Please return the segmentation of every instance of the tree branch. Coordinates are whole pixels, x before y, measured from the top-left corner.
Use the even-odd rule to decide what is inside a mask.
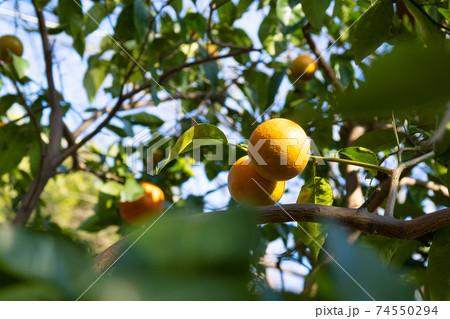
[[[442,185],[437,184],[431,181],[422,181],[418,180],[408,177],[403,177],[400,181],[399,187],[400,186],[416,186],[426,188],[431,190],[435,192],[441,193],[443,196],[450,197],[448,188]]]
[[[381,216],[367,212],[366,210],[329,206],[314,204],[288,204],[255,208],[254,212],[257,224],[283,223],[295,221],[300,222],[312,222],[316,223],[329,222],[334,222],[342,224],[365,233],[374,234],[390,238],[413,240],[417,240],[439,229],[450,225],[450,208],[444,209],[409,220],[400,220],[387,216]],[[102,273],[106,269],[120,256],[121,252],[133,237],[130,234],[117,242],[98,255],[95,260],[95,268],[98,274]],[[217,211],[217,212],[197,214],[195,218],[207,218],[217,216],[221,216],[234,213],[231,211]]]
[[[315,55],[318,61],[319,65],[323,70],[325,74],[336,89],[339,93],[343,93],[344,90],[342,85],[331,66],[326,62],[311,36],[311,25],[308,23],[303,29],[303,33],[307,43],[312,51]]]
[[[63,123],[62,119],[64,114],[63,110],[59,103],[54,83],[52,67],[53,67],[52,58],[52,53],[48,37],[48,32],[46,27],[44,15],[33,0],[33,3],[38,20],[42,43],[46,69],[46,74],[48,85],[48,95],[49,97],[48,102],[51,108],[50,121],[50,131],[48,151],[48,158],[52,159],[55,155],[59,153],[61,141],[63,134]]]
[[[256,49],[249,47],[245,47],[241,49],[236,51],[231,52],[227,54],[216,56],[209,56],[205,58],[196,60],[191,62],[180,65],[172,68],[168,70],[160,76],[158,83],[161,85],[164,83],[167,78],[180,71],[185,68],[191,67],[193,66],[202,64],[207,62],[226,58],[235,56],[252,51],[258,50],[260,49]]]

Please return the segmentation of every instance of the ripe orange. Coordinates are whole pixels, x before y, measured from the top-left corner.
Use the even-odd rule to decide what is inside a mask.
[[[139,198],[131,202],[123,202],[119,204],[119,212],[122,218],[126,221],[131,224],[139,224],[143,222],[150,217],[158,214],[162,213],[164,209],[164,205],[165,197],[163,191],[157,186],[147,182],[140,183],[145,190],[145,194]]]
[[[217,46],[213,44],[209,44],[208,43],[207,48],[208,55],[210,55],[214,57],[217,57],[219,55],[219,51]]]
[[[312,79],[316,70],[318,69],[318,66],[314,59],[307,55],[300,55],[293,61],[289,69],[288,74],[291,82],[295,82],[298,79],[305,81]]]
[[[310,144],[307,136],[304,130],[296,123],[287,119],[279,118],[269,120],[258,126],[251,135],[249,143],[249,155],[254,168],[259,174],[267,179],[278,181],[288,180],[298,175],[305,167],[309,159],[310,149]]]
[[[18,56],[22,56],[23,52],[23,46],[20,40],[16,37],[12,35],[6,35],[1,37],[0,38],[0,60],[9,63],[11,62],[11,58],[9,57],[8,50],[9,50],[14,54]]]
[[[0,122],[0,127],[2,127],[6,125],[6,123],[2,122]]]
[[[228,180],[228,189],[233,199],[240,204],[249,204],[253,206],[265,206],[272,205],[279,201],[283,194],[285,189],[285,181],[274,181],[268,180],[258,174],[251,164],[248,156],[246,155],[237,160],[229,171]]]

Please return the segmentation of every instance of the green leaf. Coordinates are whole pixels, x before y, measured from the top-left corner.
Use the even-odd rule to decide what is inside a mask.
[[[427,283],[426,287],[429,293],[431,300],[436,301],[450,300],[450,272],[447,270],[450,269],[450,227],[446,227],[436,231],[433,237],[433,241],[429,253],[429,259],[426,274]]]
[[[83,81],[84,87],[88,96],[89,101],[92,103],[95,97],[97,92],[104,80],[109,70],[109,63],[103,60],[99,60],[99,55],[90,56],[88,64],[88,69],[85,74]]]
[[[292,8],[291,3],[291,1],[287,0],[281,0],[276,2],[276,10],[278,19],[286,26],[292,26],[300,22],[303,17],[304,17],[303,14],[302,7],[301,3],[297,3]]]
[[[13,60],[13,65],[19,79],[23,79],[27,74],[29,70],[30,66],[29,62],[16,55],[12,54]]]
[[[258,36],[262,44],[264,49],[271,55],[276,55],[284,51],[287,46],[285,38],[281,30],[277,17],[273,11],[271,10],[267,16],[264,19],[261,24],[258,32]]]
[[[0,157],[0,176],[16,168],[28,151],[28,145],[35,137],[34,132],[30,130],[26,127],[22,127],[11,124],[1,127],[0,128],[0,154],[3,154]]]
[[[331,206],[333,202],[333,190],[331,185],[327,179],[321,177],[315,176],[307,181],[302,187],[297,200],[297,203],[309,203],[325,205]]]
[[[219,69],[216,61],[209,61],[211,62],[203,63],[202,67],[205,73],[206,78],[208,79],[212,89],[213,93],[216,93],[217,89],[218,81],[218,77]]]
[[[438,106],[443,105],[450,100],[450,91],[448,87],[448,76],[450,72],[450,53],[444,50],[432,48],[424,48],[413,45],[400,45],[395,47],[391,53],[372,63],[371,68],[365,72],[366,81],[360,84],[358,89],[346,92],[343,98],[336,107],[347,119],[362,120],[373,120],[374,116],[379,119],[391,118],[393,110],[397,114],[413,115],[413,111],[420,111],[425,110],[429,113]]]
[[[376,50],[387,38],[391,28],[393,13],[393,5],[391,1],[380,0],[373,6],[368,9],[360,18],[354,30],[352,44],[356,64],[358,64],[366,57]]]
[[[60,236],[55,236],[48,233],[42,233],[34,232],[24,229],[3,227],[0,232],[0,267],[3,280],[3,274],[5,273],[14,278],[16,282],[24,281],[46,283],[53,286],[59,293],[61,299],[74,300],[95,278],[92,269],[91,260],[85,251],[75,244]],[[54,296],[53,292],[50,296]]]
[[[193,126],[189,129],[180,136],[175,144],[171,149],[170,154],[161,169],[178,156],[183,153],[192,150],[201,146],[222,144],[226,144],[228,143],[226,135],[217,127],[213,125],[204,123]],[[200,143],[193,142],[195,141]]]
[[[333,190],[331,185],[326,179],[316,176],[307,181],[302,187],[297,200],[297,203],[311,203],[331,206],[333,202]],[[317,260],[320,251],[325,241],[327,226],[318,223],[302,222],[298,222],[299,227],[294,234],[295,237],[303,242],[310,250],[315,259]]]
[[[312,26],[319,29],[322,27],[323,21],[324,15],[325,17],[326,10],[330,4],[331,0],[302,0],[302,7],[305,14],[308,20]]]
[[[450,10],[442,8],[438,8],[439,13],[441,13],[444,17],[446,20],[450,21]]]
[[[107,7],[105,3],[95,3],[89,10],[86,15],[87,16],[86,21],[84,28],[84,35],[86,36],[88,35],[99,28],[99,25],[104,18],[108,15]],[[114,8],[110,8],[111,11]],[[108,5],[110,5],[109,2]]]
[[[82,57],[84,52],[85,46],[85,39],[83,29],[83,25],[84,17],[82,8],[82,4],[80,0],[58,0],[58,13],[59,21],[60,25],[64,27],[65,32],[73,38],[73,45],[76,50]]]
[[[49,0],[36,0],[35,2],[37,7],[40,9],[42,9],[51,1]]]
[[[128,120],[131,124],[136,125],[141,125],[149,127],[157,127],[164,123],[165,122],[158,117],[154,115],[143,112],[138,113],[125,116],[122,117],[123,120]]]
[[[376,153],[381,152],[379,151],[389,150],[397,146],[397,141],[393,130],[385,129],[378,129],[367,132],[354,141],[354,146],[361,146],[371,150]],[[398,135],[401,142],[404,137],[404,133],[398,131]]]
[[[379,253],[366,247],[364,249],[357,245],[348,243],[349,233],[342,231],[342,228],[337,225],[329,226],[327,241],[327,250],[333,257],[334,261],[326,265],[324,270],[328,271],[328,278],[327,282],[331,285],[334,292],[334,298],[341,300],[382,300],[414,300],[414,287],[403,279],[404,275],[399,269],[392,265],[389,268],[380,261]],[[318,295],[324,292],[318,291]]]
[[[372,151],[369,149],[363,147],[357,146],[352,146],[354,147],[349,147],[342,149],[338,151],[338,154],[341,154],[345,155],[351,159],[351,160],[366,163],[377,165],[378,165],[378,158],[376,154]],[[373,169],[366,169],[370,172],[375,175],[377,174],[377,171]]]
[[[150,25],[151,17],[150,7],[145,3],[141,0],[135,0],[134,3],[134,24],[140,39],[144,38],[147,32]]]
[[[121,198],[121,202],[131,202],[139,198],[145,194],[145,191],[143,187],[133,178],[127,178],[123,189],[120,196]]]
[[[7,94],[0,97],[0,116],[5,115],[6,113],[14,104],[19,102],[17,95],[9,94]]]
[[[427,13],[423,11],[419,4],[417,4],[409,0],[405,0],[403,1],[406,6],[408,10],[413,16],[417,24],[419,32],[418,33],[420,37],[422,37],[424,42],[428,45],[435,46],[433,45],[441,46],[444,44],[445,38],[445,33],[439,30],[439,28],[429,20],[429,17],[426,17]]]
[[[266,107],[261,110],[261,111],[266,110],[273,104],[277,93],[281,83],[286,73],[286,67],[283,67],[283,68],[275,70],[275,71],[269,81],[267,91],[267,98]]]
[[[123,41],[128,41],[126,40],[134,39],[137,32],[136,27],[134,21],[134,6],[130,5],[126,5],[120,13],[117,20],[114,30],[115,31],[115,35]]]
[[[97,296],[101,296],[106,300],[248,300],[253,296],[248,289],[250,274],[249,251],[254,249],[253,245],[256,241],[256,224],[253,216],[244,210],[218,216],[204,216],[207,218],[196,218],[190,215],[199,211],[182,210],[178,213],[168,214],[159,220],[157,225],[137,242],[135,246],[127,252],[127,262],[121,262],[115,265],[114,274],[107,279],[99,281],[85,297],[95,300]]]

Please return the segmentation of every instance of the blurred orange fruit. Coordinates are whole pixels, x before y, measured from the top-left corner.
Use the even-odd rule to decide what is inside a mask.
[[[119,204],[119,212],[122,218],[127,222],[131,224],[139,224],[151,217],[159,214],[163,212],[164,208],[164,204],[165,198],[163,191],[157,186],[147,182],[144,182],[140,184],[145,190],[145,194],[135,200],[131,202],[123,202]]]
[[[307,55],[300,55],[293,61],[289,69],[288,74],[291,82],[295,82],[298,79],[305,81],[312,79],[316,70],[318,69],[318,66],[314,59]]]
[[[22,56],[23,52],[23,46],[21,41],[16,37],[12,35],[6,35],[1,37],[0,38],[0,60],[10,64],[11,60],[11,59],[8,53],[8,50],[12,52],[14,54],[18,56]]]

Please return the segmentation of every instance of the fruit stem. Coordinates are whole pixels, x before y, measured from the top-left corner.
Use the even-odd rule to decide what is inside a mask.
[[[246,152],[248,151],[248,148],[241,144],[228,143],[229,146],[234,146],[243,150]]]
[[[361,162],[344,159],[327,157],[315,156],[311,155],[310,158],[316,160],[322,160],[326,162],[334,162],[346,164],[363,167],[364,168],[373,169],[379,171],[384,172],[388,174],[392,174],[392,169],[372,164]]]

